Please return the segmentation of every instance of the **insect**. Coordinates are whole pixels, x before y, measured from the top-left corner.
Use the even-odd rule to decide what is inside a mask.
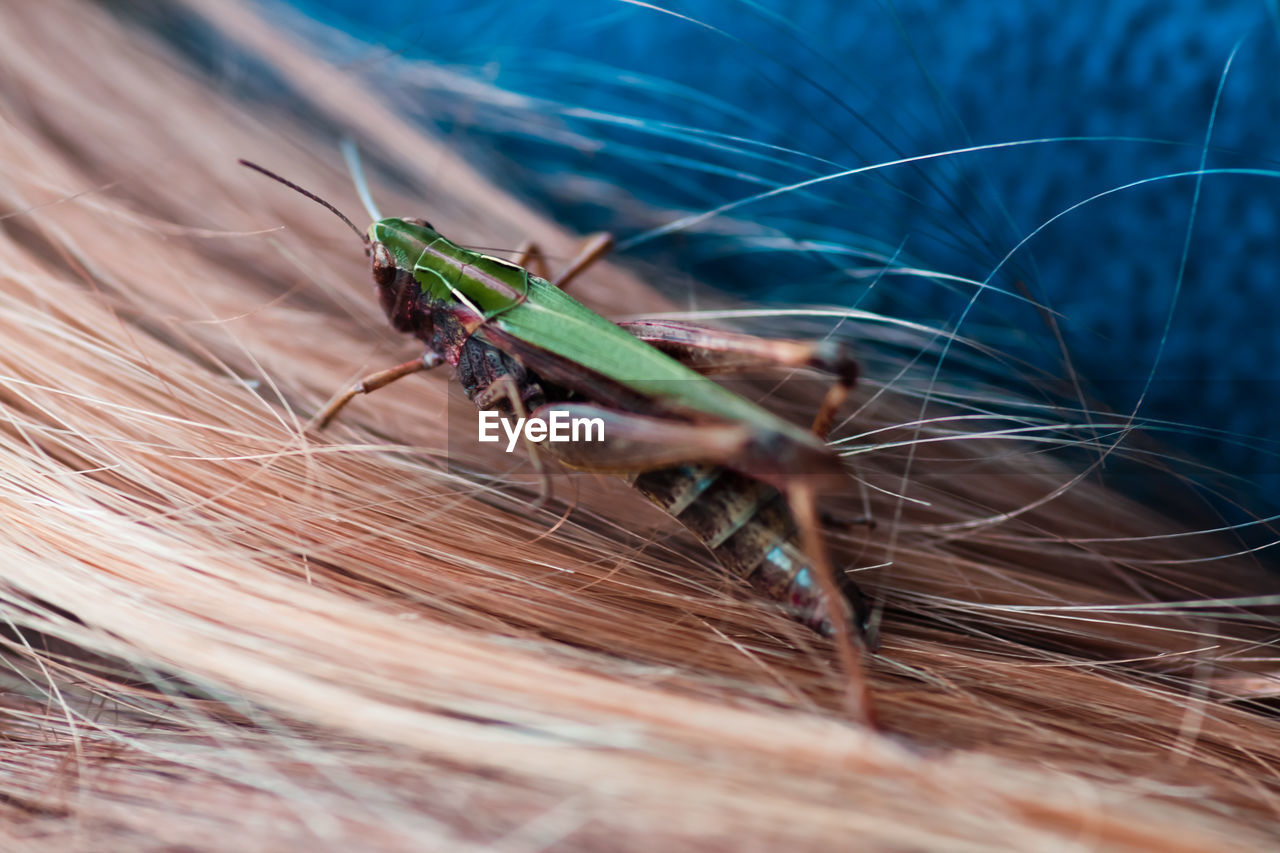
[[[425,345],[423,356],[366,377],[331,401],[314,421],[323,429],[349,401],[402,378],[446,363],[455,366],[459,383],[479,408],[528,419],[556,409],[576,418],[598,418],[603,426],[603,441],[529,445],[531,462],[543,476],[543,500],[550,494],[542,453],[572,468],[620,475],[702,540],[725,568],[782,603],[796,619],[835,640],[848,681],[846,700],[854,714],[870,722],[870,705],[862,667],[862,627],[866,614],[858,588],[831,569],[817,504],[818,495],[849,484],[842,462],[823,440],[858,377],[858,365],[846,344],[835,340],[809,341],[770,339],[671,321],[611,322],[564,292],[567,285],[610,249],[607,235],[589,237],[567,268],[553,281],[539,247],[526,244],[514,262],[476,252],[449,241],[423,219],[378,217],[365,233],[330,203],[263,167],[241,160],[243,164],[314,200],[342,219],[362,239],[381,305],[393,327]],[[762,366],[812,367],[834,375],[809,431],[796,426],[706,376]]]

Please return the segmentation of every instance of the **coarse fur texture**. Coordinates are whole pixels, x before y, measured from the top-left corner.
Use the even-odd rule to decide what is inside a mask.
[[[987,0],[532,0],[431,0],[429,25],[418,0],[289,0],[366,38],[364,54],[335,53],[368,69],[372,48],[430,60],[470,83],[469,97],[451,99],[437,74],[387,75],[401,109],[463,141],[500,153],[488,165],[576,230],[614,230],[631,258],[679,249],[670,267],[743,298],[849,305],[958,330],[1050,370],[1067,361],[1080,382],[1118,411],[1134,411],[1168,443],[1249,481],[1257,502],[1280,512],[1274,408],[1280,337],[1270,319],[1280,261],[1280,210],[1274,202],[1280,152],[1268,118],[1280,114],[1280,15],[1275,0],[1073,0],[995,4]],[[670,231],[671,216],[645,217],[646,205],[703,218]]]
[[[1113,493],[1062,459],[955,400],[922,402],[889,378],[865,382],[841,432],[857,463],[844,513],[870,507],[880,526],[839,536],[843,561],[883,604],[882,647],[871,670],[884,736],[845,722],[831,646],[716,572],[706,555],[616,481],[576,476],[558,486],[568,503],[529,515],[530,484],[467,450],[475,413],[446,374],[413,379],[354,403],[328,435],[305,431],[307,419],[352,378],[415,355],[382,321],[358,242],[324,210],[236,166],[238,156],[275,166],[350,212],[355,198],[337,155],[337,139],[356,132],[377,163],[373,191],[386,211],[430,218],[470,245],[513,248],[529,237],[563,260],[574,241],[385,105],[353,69],[337,68],[240,1],[160,4],[275,75],[282,96],[269,102],[231,98],[229,82],[199,74],[155,32],[94,3],[10,3],[0,30],[0,404],[0,501],[7,527],[0,549],[4,660],[0,844],[5,850],[1046,850],[1258,850],[1280,841],[1280,724],[1262,708],[1231,700],[1274,668],[1272,623],[1240,607],[1184,603],[1276,592],[1276,579],[1223,536],[1186,530]],[[574,286],[584,301],[612,316],[671,308],[622,265],[602,264]],[[850,328],[900,346],[912,330],[863,320]]]

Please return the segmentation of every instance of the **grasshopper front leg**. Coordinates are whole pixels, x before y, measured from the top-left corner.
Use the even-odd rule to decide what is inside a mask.
[[[333,421],[343,408],[357,396],[370,393],[410,375],[431,369],[444,363],[444,359],[435,352],[427,351],[421,357],[366,376],[356,382],[346,391],[332,399],[312,421],[317,429],[323,430]]]
[[[693,423],[672,419],[648,417],[587,403],[549,404],[534,411],[532,416],[549,418],[551,412],[561,412],[570,419],[598,420],[603,427],[600,441],[548,444],[544,447],[569,467],[598,472],[628,475],[685,465],[700,471],[694,490],[705,491],[717,474],[704,466],[720,466],[776,489],[785,500],[795,523],[824,611],[811,614],[809,625],[828,624],[848,678],[846,704],[855,717],[869,724],[872,720],[870,697],[862,657],[862,648],[847,601],[829,558],[818,514],[817,495],[847,483],[847,477],[839,475],[840,459],[830,452],[820,452],[783,434],[741,423]],[[755,513],[770,513],[769,495],[738,488],[742,500],[725,501],[724,512],[739,516],[735,532]],[[805,567],[795,566],[795,574],[781,586],[795,595],[803,591]],[[723,546],[726,537],[699,536],[713,551]],[[681,519],[692,531],[695,525]],[[764,547],[779,548],[775,542]],[[767,584],[777,586],[777,578]]]

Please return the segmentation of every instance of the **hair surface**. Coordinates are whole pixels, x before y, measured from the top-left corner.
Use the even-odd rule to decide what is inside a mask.
[[[575,240],[395,109],[357,71],[330,63],[288,26],[239,1],[156,4],[12,3],[0,28],[0,507],[0,635],[4,656],[0,845],[7,850],[779,850],[1257,850],[1277,844],[1279,733],[1275,719],[1246,701],[1274,668],[1273,629],[1256,611],[1211,600],[1276,592],[1275,578],[1226,535],[1180,527],[1104,487],[1089,446],[1071,463],[942,403],[905,393],[883,370],[862,385],[842,427],[858,481],[831,509],[856,514],[869,507],[879,526],[838,534],[839,555],[882,606],[881,645],[870,669],[883,734],[852,726],[841,714],[842,677],[831,646],[715,570],[705,552],[618,482],[589,476],[557,478],[558,504],[530,514],[536,487],[526,468],[470,450],[475,411],[442,370],[359,399],[322,435],[306,421],[354,378],[417,355],[381,318],[361,244],[325,210],[236,165],[241,156],[282,173],[351,215],[360,208],[337,148],[352,133],[368,156],[373,194],[391,215],[427,216],[461,244],[513,248],[532,238],[563,264]],[[671,310],[672,306],[622,263],[602,263],[575,285],[575,294],[609,317]],[[185,27],[269,76],[261,91],[191,63],[171,34]],[[871,352],[885,325],[853,319]]]

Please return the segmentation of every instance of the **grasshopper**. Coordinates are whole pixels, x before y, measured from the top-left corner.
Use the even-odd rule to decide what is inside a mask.
[[[527,419],[557,409],[573,417],[601,419],[605,428],[603,441],[529,446],[531,463],[542,476],[544,501],[551,490],[540,456],[544,452],[571,468],[619,475],[700,538],[726,569],[782,603],[796,619],[836,641],[848,682],[847,701],[854,714],[870,722],[870,707],[862,665],[862,630],[866,613],[858,587],[831,569],[817,504],[819,494],[847,486],[849,478],[839,457],[823,440],[858,377],[858,364],[844,342],[768,339],[672,321],[610,322],[566,293],[565,287],[611,248],[607,235],[594,235],[554,280],[537,245],[525,244],[514,263],[453,244],[423,219],[375,217],[366,234],[330,203],[263,167],[239,161],[319,203],[343,220],[362,239],[381,306],[393,327],[426,345],[423,356],[365,377],[330,402],[314,421],[322,429],[355,397],[445,363],[455,366],[460,384],[479,409]],[[833,374],[834,380],[808,431],[787,421],[706,376],[764,366],[811,367]]]

